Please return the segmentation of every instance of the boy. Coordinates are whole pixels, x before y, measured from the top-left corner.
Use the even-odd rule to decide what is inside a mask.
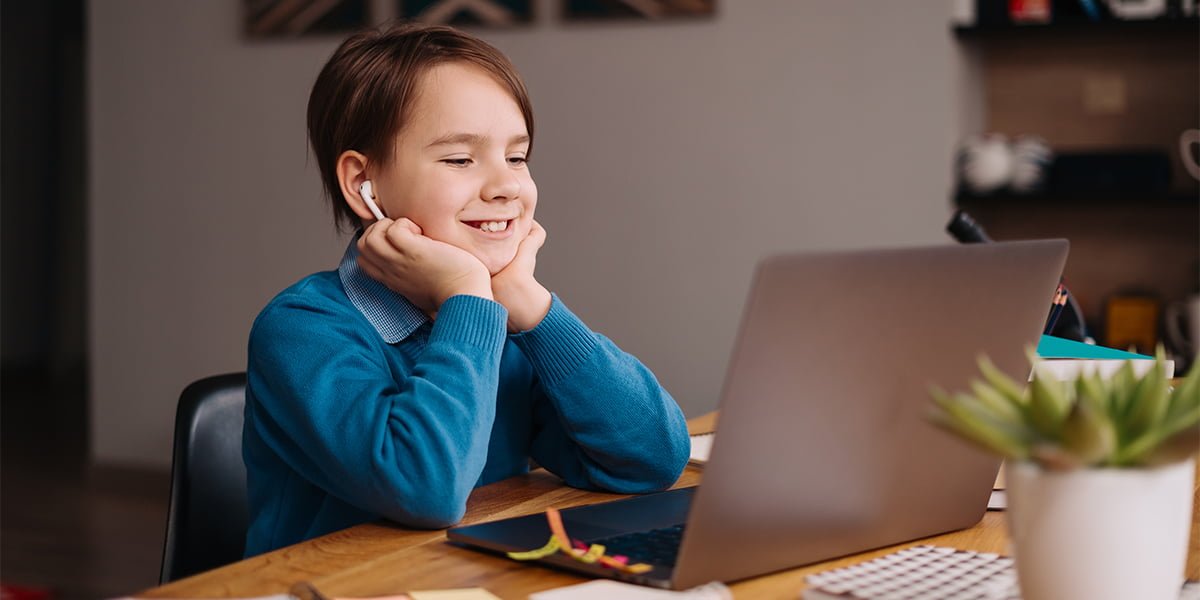
[[[573,486],[634,494],[668,488],[686,465],[690,445],[682,411],[645,366],[590,329],[534,278],[535,259],[546,233],[534,219],[538,191],[527,166],[533,131],[532,111],[523,82],[507,59],[487,43],[447,27],[405,25],[353,35],[337,49],[314,83],[308,107],[308,136],[339,223],[365,228],[349,246],[337,270],[313,274],[278,294],[258,316],[250,334],[244,449],[250,509],[247,557],[383,516],[409,527],[442,528],[461,520],[472,488],[526,472],[531,458]]]

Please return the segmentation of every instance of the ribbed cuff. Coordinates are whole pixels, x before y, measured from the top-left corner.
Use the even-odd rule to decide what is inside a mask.
[[[513,340],[529,359],[543,381],[552,384],[568,376],[588,360],[597,345],[595,334],[561,302],[557,295],[552,294],[552,302],[548,313],[538,325],[532,329],[512,336]]]
[[[455,295],[443,302],[436,316],[429,339],[430,343],[440,342],[461,343],[483,348],[498,353],[505,342],[506,333],[507,311],[502,304],[481,297],[469,295]]]

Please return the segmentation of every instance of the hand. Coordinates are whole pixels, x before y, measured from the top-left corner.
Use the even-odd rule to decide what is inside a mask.
[[[537,253],[546,240],[546,232],[538,222],[534,220],[526,237],[521,241],[514,259],[503,269],[491,277],[491,289],[496,301],[505,306],[508,312],[508,328],[510,332],[527,331],[537,326],[549,311],[552,299],[549,291],[539,284],[534,277]]]
[[[394,221],[386,218],[367,227],[357,244],[359,253],[358,262],[367,274],[390,289],[404,296],[428,314],[435,314],[448,297],[465,294],[493,299],[488,269],[476,257],[462,249],[424,236],[420,227],[406,217]]]

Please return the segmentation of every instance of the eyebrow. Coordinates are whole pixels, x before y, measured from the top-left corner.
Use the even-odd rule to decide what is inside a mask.
[[[489,138],[483,135],[468,133],[453,133],[442,136],[427,145],[426,148],[432,148],[437,146],[462,144],[471,145],[482,145],[486,143]],[[521,134],[510,139],[509,146],[529,142],[531,138],[526,134]]]

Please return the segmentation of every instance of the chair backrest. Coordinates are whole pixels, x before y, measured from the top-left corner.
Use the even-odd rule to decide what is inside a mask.
[[[165,583],[242,559],[248,522],[245,469],[241,453],[246,381],[245,372],[206,377],[191,384],[183,391],[179,400],[175,424],[171,490],[160,582]]]

